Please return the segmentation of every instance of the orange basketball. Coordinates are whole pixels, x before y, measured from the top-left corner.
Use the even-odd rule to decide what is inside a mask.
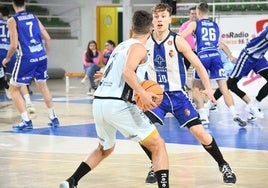
[[[157,83],[154,81],[150,80],[146,80],[142,82],[141,85],[146,91],[151,92],[157,95],[158,95],[159,98],[152,99],[154,100],[154,101],[157,105],[158,106],[162,102],[163,98],[163,90],[161,86]],[[139,96],[138,95],[134,95],[135,101],[138,107],[142,108],[142,103]]]

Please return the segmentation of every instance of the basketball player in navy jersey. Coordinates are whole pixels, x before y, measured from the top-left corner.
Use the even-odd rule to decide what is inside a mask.
[[[74,174],[65,181],[60,184],[60,188],[73,188],[77,186],[79,180],[85,175],[96,167],[100,162],[111,154],[115,147],[117,129],[126,137],[139,143],[152,152],[153,162],[155,169],[159,188],[169,188],[168,175],[168,159],[163,139],[160,136],[155,126],[150,121],[132,101],[134,92],[140,97],[144,105],[145,109],[151,109],[157,106],[151,98],[158,96],[146,91],[141,87],[140,82],[144,80],[145,75],[148,65],[148,60],[146,48],[144,46],[152,30],[152,15],[145,11],[136,11],[133,16],[132,21],[132,29],[133,33],[132,38],[120,43],[113,51],[106,66],[98,87],[94,94],[93,108],[93,112],[99,145],[87,158],[84,162],[82,162]],[[125,187],[129,187],[126,183]],[[92,181],[91,186],[94,186]],[[122,182],[117,183],[122,185]],[[109,109],[108,111],[104,109]]]
[[[248,121],[252,121],[258,118],[264,118],[264,115],[259,106],[259,104],[268,94],[268,83],[267,81],[259,91],[256,97],[252,101],[250,98],[245,92],[238,88],[237,84],[242,77],[247,76],[250,71],[252,70],[256,73],[260,75],[268,81],[268,65],[267,60],[264,56],[268,49],[268,26],[266,26],[255,38],[251,39],[242,51],[241,51],[234,68],[227,82],[228,88],[238,96],[245,102],[249,105],[247,107],[251,116],[248,117]],[[220,98],[222,95],[220,89],[217,89],[214,95],[216,99]]]
[[[6,67],[14,53],[17,51],[17,57],[15,65],[10,81],[10,90],[13,102],[20,114],[21,114],[22,120],[18,125],[13,126],[14,131],[28,129],[32,129],[33,125],[27,113],[26,107],[23,99],[21,95],[20,90],[21,86],[25,85],[29,85],[33,77],[35,78],[36,84],[44,99],[45,103],[49,110],[49,117],[50,121],[48,125],[54,127],[59,126],[59,122],[54,110],[53,106],[52,97],[48,88],[46,81],[48,77],[47,72],[47,53],[49,49],[50,41],[50,37],[46,30],[37,17],[30,13],[25,10],[25,0],[12,0],[12,4],[15,11],[15,13],[7,22],[11,40],[9,49],[7,54],[5,58],[2,62],[2,66]],[[43,45],[42,39],[46,42]]]
[[[155,81],[163,87],[164,91],[164,97],[162,103],[156,108],[149,111],[145,112],[153,122],[163,123],[166,113],[172,113],[181,127],[187,127],[189,130],[203,146],[208,153],[215,159],[223,176],[223,182],[230,184],[234,184],[236,181],[236,177],[226,160],[224,158],[214,138],[206,132],[200,121],[199,115],[193,104],[183,89],[186,81],[186,70],[183,59],[183,55],[188,59],[199,75],[204,87],[203,93],[206,94],[209,100],[215,103],[208,75],[204,67],[187,42],[184,38],[169,30],[169,26],[171,22],[171,7],[167,4],[161,3],[152,8],[154,30],[151,35],[146,44],[150,62],[147,71],[147,78]],[[154,183],[148,179],[155,179],[154,171],[151,170],[148,174],[146,181],[148,183]],[[143,148],[151,160],[151,152],[145,148]]]
[[[9,48],[10,42],[10,38],[8,29],[7,24],[8,17],[9,15],[9,11],[8,7],[4,6],[0,6],[0,29],[1,27],[0,34],[0,63],[6,56]],[[6,95],[8,99],[11,99],[11,97],[9,89],[9,82],[16,60],[16,54],[14,54],[11,58],[11,59],[7,65],[4,70],[4,74],[0,75],[0,82],[4,85],[0,88],[4,87],[5,89]],[[28,113],[35,113],[35,109],[32,103],[26,84],[21,87],[21,94],[22,94],[26,104],[26,106]],[[1,62],[0,69],[0,71],[2,66],[2,71],[3,69],[2,64]]]
[[[197,54],[202,63],[206,69],[209,73],[210,79],[216,80],[217,83],[220,89],[223,94],[225,103],[229,108],[233,116],[233,120],[239,124],[239,126],[244,127],[247,123],[240,117],[235,108],[233,98],[230,92],[227,87],[226,81],[226,77],[223,65],[219,51],[220,31],[217,23],[209,19],[209,10],[207,2],[201,2],[197,7],[196,11],[198,20],[195,22],[191,22],[184,31],[179,34],[184,37],[194,32],[196,39],[196,48]],[[204,107],[204,100],[199,90],[203,88],[202,82],[201,82],[199,73],[195,71],[193,87],[192,89],[193,93],[193,99],[196,105],[199,110],[201,120],[203,124],[209,124],[208,116],[207,111]]]

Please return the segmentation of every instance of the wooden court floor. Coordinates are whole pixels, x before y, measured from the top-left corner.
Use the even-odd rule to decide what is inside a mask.
[[[89,152],[97,146],[97,141],[94,135],[92,112],[91,105],[92,97],[87,95],[87,87],[80,84],[80,80],[74,78],[70,80],[75,87],[71,88],[69,94],[65,94],[65,85],[64,80],[49,80],[48,84],[54,98],[55,107],[62,126],[55,130],[47,127],[48,119],[48,113],[34,85],[30,87],[34,92],[32,97],[36,112],[32,117],[35,132],[26,132],[15,133],[11,131],[12,125],[19,122],[20,118],[11,101],[7,100],[0,93],[0,188],[54,188],[58,187],[59,182],[70,176]],[[262,120],[258,120],[255,124],[249,125],[243,130],[229,120],[224,106],[219,105],[219,110],[211,115],[211,125],[206,130],[212,133],[218,142],[226,160],[229,162],[237,177],[237,184],[231,187],[244,188],[268,188],[268,132],[267,123],[268,117],[267,100],[262,104],[266,117]],[[222,183],[222,176],[215,162],[204,150],[202,146],[193,141],[186,131],[178,132],[178,140],[171,137],[173,131],[170,127],[175,127],[174,122],[170,120],[165,127],[165,132],[162,136],[167,140],[167,149],[169,154],[170,170],[170,188],[221,188],[230,187]],[[115,152],[95,169],[84,177],[79,183],[79,188],[96,187],[106,188],[110,187],[125,188],[146,188],[157,187],[157,184],[149,185],[145,184],[145,178],[151,164],[141,149],[135,142],[118,139]],[[243,104],[236,100],[238,105],[243,109]]]

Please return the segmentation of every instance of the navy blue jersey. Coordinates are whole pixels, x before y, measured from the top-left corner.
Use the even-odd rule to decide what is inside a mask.
[[[217,23],[209,19],[201,19],[196,22],[197,24],[195,33],[196,37],[196,48],[197,52],[214,49],[218,49],[219,44],[220,32]]]
[[[46,55],[45,49],[43,44],[42,39],[41,33],[38,20],[34,15],[30,13],[25,11],[22,11],[17,13],[13,16],[16,21],[19,39],[19,47],[18,56],[22,56],[25,58],[37,58],[42,57]]]
[[[9,31],[7,25],[7,21],[3,19],[0,19],[0,67],[2,67],[2,60],[6,57],[10,44],[10,40]],[[10,62],[8,63],[6,68],[5,73],[11,74],[13,69],[16,58],[16,54],[14,54],[11,58]]]
[[[251,39],[247,44],[245,48],[246,53],[252,57],[256,59],[260,59],[264,56],[268,49],[268,42],[266,38],[266,36],[268,33],[268,26],[265,27],[267,28],[265,28],[259,33],[258,34],[255,38]]]
[[[10,43],[9,33],[6,20],[2,19],[0,19],[0,53],[5,52],[5,56],[7,52],[9,47]]]

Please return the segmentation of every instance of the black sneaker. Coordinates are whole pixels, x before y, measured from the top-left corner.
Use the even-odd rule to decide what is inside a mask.
[[[219,167],[219,169],[222,173],[223,175],[223,179],[224,183],[229,184],[235,184],[236,182],[236,176],[232,170],[231,169],[228,163],[227,163],[223,164],[223,165]]]
[[[157,178],[152,166],[151,167],[150,171],[149,171],[145,181],[147,185],[148,184],[153,184],[157,182]]]

